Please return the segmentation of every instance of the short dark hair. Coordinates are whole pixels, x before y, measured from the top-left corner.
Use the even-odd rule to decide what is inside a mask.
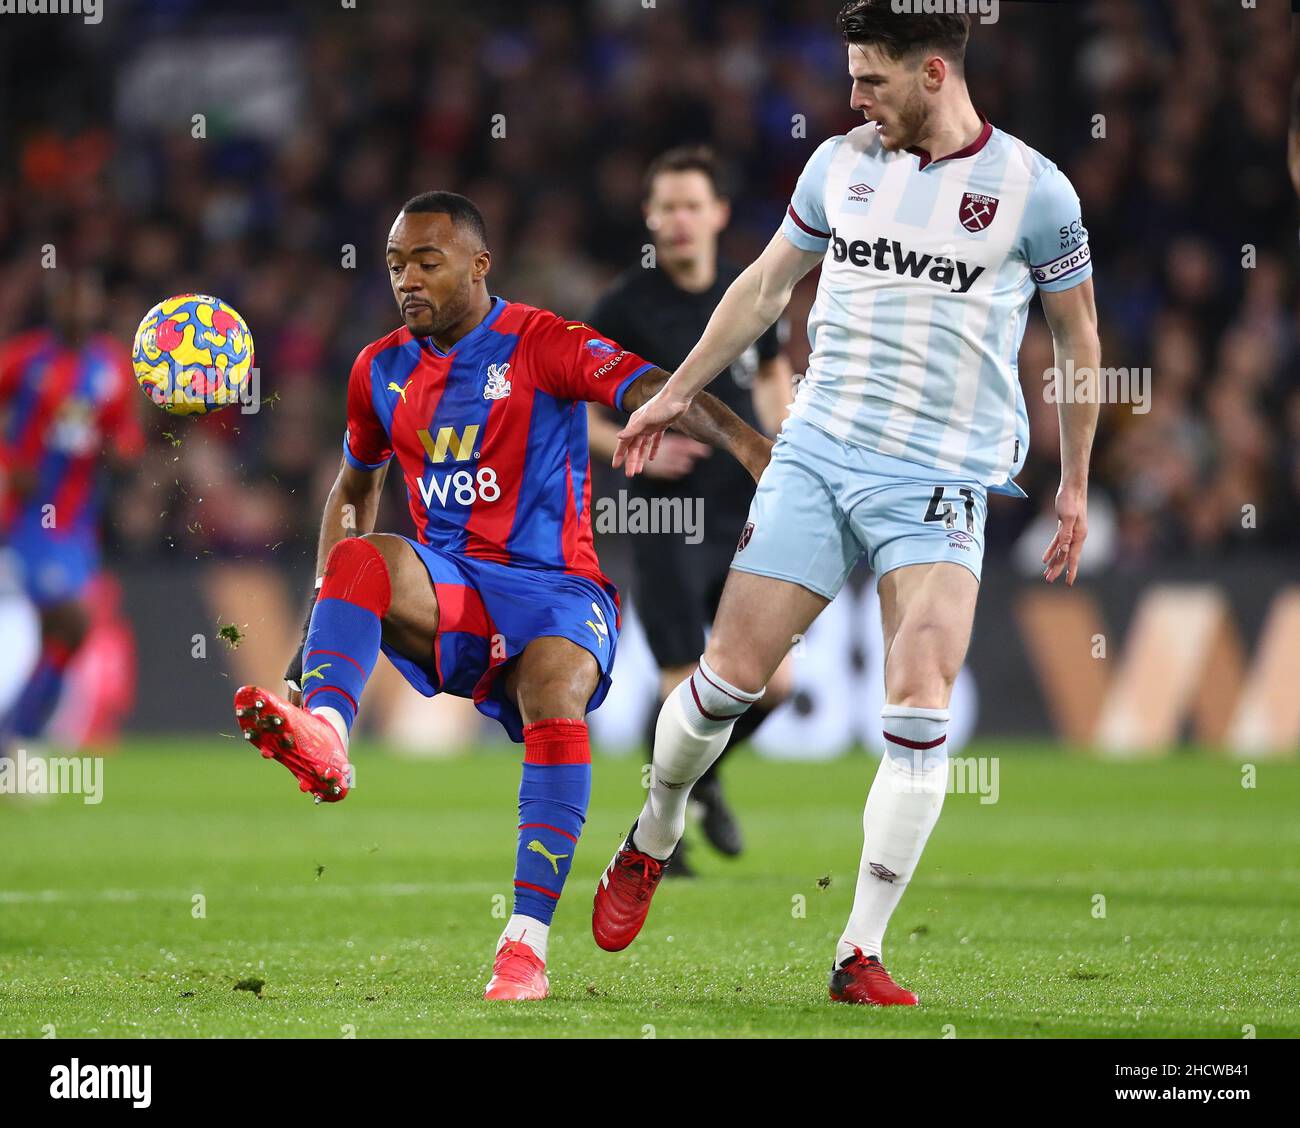
[[[447,191],[429,191],[416,196],[407,201],[402,210],[402,214],[425,213],[436,213],[447,214],[455,224],[473,232],[485,250],[488,244],[486,223],[477,206],[465,196]]]
[[[656,178],[663,173],[700,172],[708,178],[716,196],[722,199],[727,198],[726,175],[719,157],[711,147],[704,145],[689,145],[672,148],[661,154],[652,161],[646,172],[643,185],[643,200],[648,201],[652,194]]]
[[[891,0],[849,0],[838,13],[836,27],[846,44],[876,45],[891,59],[899,60],[921,52],[942,54],[960,74],[964,71],[964,61],[971,23],[969,15],[962,14],[895,11]]]

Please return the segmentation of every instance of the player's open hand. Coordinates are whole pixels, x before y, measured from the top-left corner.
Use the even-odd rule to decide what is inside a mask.
[[[666,385],[632,414],[626,426],[619,433],[612,464],[614,468],[624,467],[627,476],[632,477],[644,470],[647,462],[654,458],[660,447],[664,431],[684,415],[689,408],[691,401],[670,395]]]
[[[1056,511],[1058,518],[1058,526],[1055,536],[1042,558],[1045,569],[1044,578],[1051,584],[1064,572],[1067,584],[1072,586],[1076,578],[1080,557],[1087,532],[1087,515],[1086,488],[1069,488],[1063,483],[1056,496]]]

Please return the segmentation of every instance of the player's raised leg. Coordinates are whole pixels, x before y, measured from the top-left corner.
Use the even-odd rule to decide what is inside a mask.
[[[544,999],[550,990],[545,970],[550,925],[568,875],[585,820],[591,789],[591,760],[586,711],[601,673],[591,653],[565,638],[546,637],[530,642],[507,677],[507,691],[515,700],[524,723],[525,754],[519,793],[519,817],[513,910],[499,941],[492,975],[484,995],[490,1000]]]
[[[666,698],[657,722],[651,786],[641,814],[599,883],[593,908],[593,933],[599,947],[616,952],[631,943],[642,927],[666,862],[683,834],[690,790],[725,748],[736,721],[761,697],[764,688],[797,637],[804,633],[830,600],[796,583],[732,569],[729,573],[707,648],[695,671]]]
[[[260,687],[242,686],[235,698],[237,719],[244,734],[268,758],[274,757],[295,775],[302,790],[325,802],[343,800],[354,782],[346,750],[361,696],[379,655],[381,640],[420,661],[431,653],[438,626],[438,604],[427,570],[403,537],[371,534],[340,540],[329,553],[304,648],[301,708]]]
[[[843,1002],[914,1005],[917,996],[893,983],[880,964],[885,930],[912,877],[944,803],[948,778],[947,739],[949,697],[969,642],[979,584],[973,573],[959,564],[935,563],[897,568],[879,580],[885,648],[886,703],[882,715],[886,751],[869,792],[864,813],[864,843],[852,912],[838,945],[831,980],[831,999]]]

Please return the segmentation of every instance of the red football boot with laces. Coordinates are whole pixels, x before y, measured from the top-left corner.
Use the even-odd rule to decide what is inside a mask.
[[[258,748],[264,758],[274,758],[290,770],[299,781],[300,791],[312,793],[317,803],[342,801],[354,785],[354,772],[336,731],[329,722],[258,687],[244,686],[237,690],[234,700],[236,717],[245,739]]]
[[[599,947],[610,952],[622,951],[636,938],[648,914],[651,899],[668,865],[637,849],[633,842],[635,825],[601,877],[594,897],[592,923],[593,935]]]
[[[876,956],[864,956],[860,948],[854,948],[854,954],[833,969],[830,979],[830,997],[832,1001],[883,1006],[892,1005],[916,1006],[919,998],[912,992],[897,985]]]
[[[494,963],[492,976],[486,987],[484,997],[488,1000],[530,1000],[546,998],[550,991],[544,963],[522,937],[518,940],[504,942],[498,951]]]

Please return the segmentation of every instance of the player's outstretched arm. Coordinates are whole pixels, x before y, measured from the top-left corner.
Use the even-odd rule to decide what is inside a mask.
[[[660,392],[636,411],[620,434],[613,465],[627,465],[629,475],[639,472],[658,447],[658,436],[687,412],[699,391],[730,365],[777,320],[789,302],[794,287],[823,257],[823,253],[803,251],[778,232],[761,255],[732,283],[715,310],[699,342]]]
[[[770,460],[773,442],[753,429],[717,398],[702,392],[673,422],[674,429],[689,438],[728,452],[740,462],[757,482]],[[655,399],[669,381],[669,374],[655,367],[638,378],[624,393],[623,405],[626,410],[635,411]],[[626,472],[630,477],[644,468],[644,459],[635,465],[629,460]]]
[[[380,498],[388,469],[387,461],[377,470],[358,470],[344,458],[335,482],[326,501],[320,529],[315,574],[318,589],[330,552],[343,539],[372,532],[376,523]],[[289,699],[292,704],[301,705],[300,679],[303,650],[312,609],[309,605],[300,645],[285,675]]]
[[[1076,377],[1088,371],[1093,381],[1092,396],[1058,396],[1062,474],[1056,501],[1058,529],[1042,559],[1049,584],[1064,573],[1069,586],[1074,582],[1087,529],[1087,493],[1090,457],[1099,413],[1098,376],[1100,364],[1100,349],[1092,278],[1075,287],[1059,292],[1041,291],[1042,304],[1053,338],[1056,370],[1069,372],[1071,363]]]

